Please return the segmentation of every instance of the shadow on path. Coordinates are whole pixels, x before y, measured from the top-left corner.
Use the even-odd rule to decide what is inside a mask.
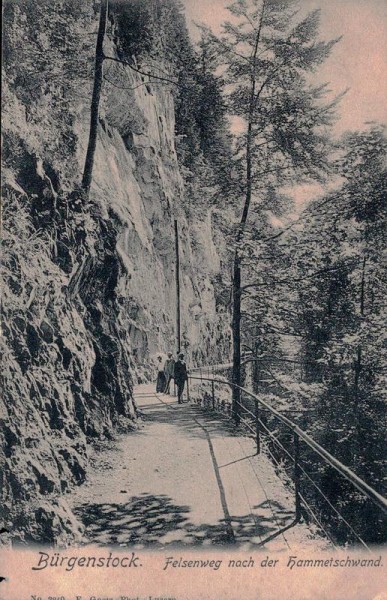
[[[240,432],[235,426],[232,421],[228,418],[189,404],[180,405],[176,404],[164,404],[144,406],[139,408],[140,413],[145,423],[159,423],[163,424],[174,425],[180,429],[191,438],[201,438],[206,439],[207,435],[201,424],[203,424],[212,437],[236,437],[240,436]],[[200,418],[200,424],[193,419]]]
[[[286,512],[277,519],[277,524],[273,523],[267,503],[263,503],[255,508],[267,512],[267,516],[261,515],[230,516],[235,538],[229,534],[228,524],[224,518],[213,525],[206,524],[198,525],[191,523],[189,519],[190,506],[177,506],[167,495],[153,495],[146,493],[133,497],[123,504],[90,504],[78,506],[74,511],[85,527],[86,542],[101,545],[114,545],[156,548],[187,546],[218,546],[235,545],[234,541],[237,540],[237,544],[249,542],[259,546],[263,537],[272,539],[282,532],[276,532],[278,525],[284,526],[289,516]]]

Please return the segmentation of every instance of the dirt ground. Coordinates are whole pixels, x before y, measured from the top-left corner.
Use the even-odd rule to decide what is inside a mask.
[[[235,546],[239,549],[263,548],[273,550],[288,550],[293,546],[318,549],[330,548],[327,541],[304,523],[294,524],[294,499],[292,490],[282,483],[265,453],[256,456],[254,440],[240,434],[226,418],[188,403],[178,405],[175,397],[154,393],[154,386],[142,385],[135,388],[135,397],[141,416],[138,428],[132,432],[119,435],[116,440],[104,443],[91,457],[92,465],[87,482],[73,493],[70,502],[76,515],[85,527],[85,543],[140,548]]]

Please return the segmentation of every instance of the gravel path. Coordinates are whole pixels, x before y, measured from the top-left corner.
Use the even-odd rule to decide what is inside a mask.
[[[137,430],[120,436],[94,453],[87,483],[76,490],[71,499],[73,509],[85,526],[85,543],[151,548],[233,545],[241,549],[264,547],[271,550],[288,550],[293,546],[309,547],[317,550],[329,547],[327,542],[304,524],[292,525],[294,517],[294,498],[278,478],[270,461],[264,454],[256,456],[253,440],[239,434],[228,421],[191,404],[178,405],[174,397],[154,393],[154,386],[142,385],[135,388],[135,397],[142,419]]]

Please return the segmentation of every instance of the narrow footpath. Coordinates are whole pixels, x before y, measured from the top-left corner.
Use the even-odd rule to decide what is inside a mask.
[[[231,422],[222,417],[187,403],[179,405],[175,397],[155,393],[153,385],[140,385],[135,388],[135,398],[141,418],[138,430],[122,435],[94,453],[87,483],[77,489],[71,499],[73,510],[85,526],[85,543],[141,548],[161,548],[173,546],[217,546],[231,544],[242,550],[262,547],[268,550],[288,550],[295,546],[320,550],[329,547],[329,543],[304,523],[294,525],[294,495],[279,479],[270,460],[263,453],[257,457],[253,440],[236,432]]]

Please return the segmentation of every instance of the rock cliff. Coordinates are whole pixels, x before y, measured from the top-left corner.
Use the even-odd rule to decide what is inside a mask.
[[[49,95],[42,97],[31,115],[31,108],[5,80],[4,239],[3,382],[4,392],[2,439],[3,455],[2,515],[5,528],[12,532],[13,540],[68,544],[80,535],[79,527],[64,498],[71,485],[80,484],[87,478],[88,447],[92,438],[109,438],[118,426],[131,430],[137,420],[132,395],[132,384],[152,378],[151,357],[155,352],[175,350],[175,291],[174,220],[179,221],[183,344],[191,364],[224,358],[229,350],[228,318],[224,308],[218,309],[213,283],[219,276],[220,264],[212,238],[211,210],[201,210],[194,220],[186,216],[185,189],[175,147],[175,122],[173,97],[171,87],[145,83],[142,76],[112,63],[107,69],[109,82],[105,81],[90,202],[84,207],[77,193],[86,150],[90,111],[90,80],[62,122],[56,113],[49,115]],[[115,44],[107,39],[106,52],[115,57]]]

